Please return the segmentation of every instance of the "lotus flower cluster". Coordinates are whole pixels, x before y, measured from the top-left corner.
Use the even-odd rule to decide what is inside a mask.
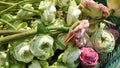
[[[7,1],[8,0],[4,0],[0,1],[0,10],[4,9],[6,10],[0,11],[0,43],[0,68],[53,68],[99,68],[99,66],[102,66],[104,61],[108,61],[107,57],[108,58],[112,56],[113,58],[109,60],[115,60],[114,58],[114,54],[112,55],[110,54],[117,50],[113,50],[115,49],[119,49],[120,48],[117,48],[119,44],[119,24],[116,19],[119,19],[120,15],[120,1],[118,0],[106,0],[106,5],[103,4],[98,1],[100,0],[20,0],[16,0],[15,2],[11,0]],[[113,27],[115,24],[118,29]],[[25,30],[26,28],[31,30],[27,31]],[[22,32],[21,29],[25,29]],[[119,58],[119,55],[116,57]],[[116,23],[111,23],[114,22]]]

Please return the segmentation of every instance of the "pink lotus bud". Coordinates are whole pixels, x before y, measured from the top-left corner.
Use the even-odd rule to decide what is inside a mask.
[[[114,35],[115,40],[117,40],[119,36],[119,32],[118,31],[114,29],[109,28],[105,30],[110,31],[108,32],[112,33],[113,37]]]
[[[98,64],[98,58],[99,58],[98,54],[93,48],[89,47],[84,47],[80,49],[82,51],[80,55],[80,59],[82,66],[87,67],[92,67]]]
[[[82,9],[84,14],[94,19],[99,19],[103,17],[108,17],[109,16],[109,12],[107,7],[102,4],[97,4],[95,1],[91,0],[82,0],[81,3],[84,7],[83,9]]]
[[[74,44],[80,47],[84,46],[86,44],[87,38],[89,38],[87,34],[85,36],[86,31],[88,30],[89,24],[88,20],[83,20],[79,22],[79,23],[73,30],[69,31],[69,32],[65,40],[65,44],[66,43],[71,40]]]

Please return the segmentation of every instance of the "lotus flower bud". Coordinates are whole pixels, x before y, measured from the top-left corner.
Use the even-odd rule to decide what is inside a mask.
[[[118,31],[114,29],[109,28],[105,30],[110,31],[108,32],[112,33],[113,37],[114,35],[115,40],[117,40],[119,36],[119,32]]]
[[[16,60],[21,61],[27,63],[31,61],[32,61],[33,57],[34,57],[30,51],[30,45],[26,42],[22,42],[24,43],[21,43],[14,48],[14,52],[13,55]]]
[[[28,68],[42,68],[39,61],[37,60],[33,60],[31,65],[28,66]]]
[[[4,66],[6,61],[6,56],[7,58],[6,53],[2,52],[1,52],[0,53],[0,67]]]
[[[82,66],[86,68],[91,67],[93,67],[98,64],[98,58],[99,58],[98,54],[93,48],[89,47],[83,47],[79,50],[81,50],[80,59]]]
[[[107,4],[110,11],[112,12],[114,16],[119,17],[120,17],[120,12],[119,14],[120,10],[120,1],[118,0],[107,0]]]
[[[17,14],[17,18],[20,19],[28,18],[32,16],[33,14],[34,13],[21,9],[20,9]],[[34,7],[33,9],[32,4],[26,4],[22,7],[29,9],[34,10]]]
[[[109,12],[107,7],[102,4],[98,4],[92,0],[81,0],[81,3],[83,6],[82,10],[84,14],[94,19],[99,19],[103,17],[108,17],[109,16]]]
[[[62,59],[63,63],[69,68],[76,68],[77,67],[79,63],[77,59],[78,59],[80,54],[81,54],[81,52],[78,47],[69,46],[67,50],[66,49],[62,57]]]
[[[67,25],[70,26],[77,21],[78,21],[79,15],[81,14],[81,10],[79,9],[77,5],[75,5],[71,4],[68,9],[67,20]],[[75,4],[77,3],[73,0],[73,1],[70,2],[75,2]]]
[[[72,39],[72,42],[76,45],[80,47],[85,46],[89,37],[86,33],[87,29],[88,31],[89,24],[88,20],[81,20],[77,26],[70,32],[69,31],[68,35],[66,39],[68,38],[68,42],[70,38],[71,41]]]
[[[115,46],[115,40],[113,35],[109,32],[105,30],[100,29],[98,30],[92,35],[91,40],[95,49],[96,49],[98,53],[102,53],[103,52],[107,53],[112,52]]]
[[[74,22],[78,21],[78,18],[81,13],[81,11],[76,7],[71,6],[68,8],[67,21],[68,26],[71,26]]]
[[[52,50],[54,40],[53,39],[53,38],[48,35],[39,35],[41,36],[36,36],[33,40],[31,44],[30,49],[33,55],[37,57],[37,58],[41,60],[45,60],[52,56],[53,54],[53,48]]]
[[[54,4],[52,2],[48,1],[41,1],[39,6],[39,10],[42,10],[43,12],[41,18],[41,19],[45,25],[49,25],[53,23],[54,23],[56,15],[56,8]]]

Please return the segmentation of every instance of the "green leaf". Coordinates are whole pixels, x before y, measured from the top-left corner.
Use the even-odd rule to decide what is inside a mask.
[[[37,30],[37,34],[47,34],[48,33],[48,29],[40,22],[39,24],[38,22]]]
[[[27,27],[27,23],[25,22],[21,23],[17,26],[18,31],[20,29],[28,28]]]

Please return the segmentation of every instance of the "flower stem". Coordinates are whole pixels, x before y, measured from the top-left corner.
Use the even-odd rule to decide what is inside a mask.
[[[37,30],[29,30],[29,31],[21,33],[8,36],[0,38],[0,44],[1,44],[14,40],[21,38],[31,36],[29,35],[33,35],[37,33]]]
[[[7,35],[16,34],[28,31],[29,30],[0,30],[0,35]]]
[[[107,20],[103,20],[104,22],[112,25],[112,26],[116,26],[117,25]]]
[[[10,36],[2,37],[2,38],[0,38],[0,44],[8,43],[9,41],[15,40],[20,38],[28,37],[28,36],[34,35],[34,34],[37,34],[37,30],[27,30],[27,31],[21,33],[21,31],[14,31],[14,30],[7,31],[11,34],[11,33],[14,33],[14,32],[17,33],[18,32],[19,34],[9,35]],[[69,30],[69,27],[53,27],[51,26],[51,27],[47,27],[47,29],[52,30],[54,29],[54,30],[68,31]],[[3,32],[5,32],[4,30]],[[3,33],[4,35],[5,33]],[[53,32],[52,34],[54,34]],[[12,31],[13,31],[13,32]],[[1,33],[2,33],[2,32]],[[19,32],[20,32],[20,33]],[[56,34],[56,33],[55,33]]]
[[[41,13],[39,11],[35,10],[28,9],[21,6],[20,7],[21,9],[32,12],[37,14]]]
[[[13,25],[6,21],[2,19],[0,19],[0,22],[4,23],[8,25],[14,29],[16,30],[16,29]]]
[[[52,30],[57,30],[64,31],[68,31],[69,29],[69,27],[67,27],[59,26],[61,27],[57,26],[48,26],[47,29]]]
[[[29,1],[21,1],[17,3],[4,10],[0,12],[0,15],[4,13],[13,8],[19,5],[20,4],[27,2]]]
[[[5,1],[0,1],[0,4],[5,5],[11,6],[15,4],[14,3],[4,2]]]

